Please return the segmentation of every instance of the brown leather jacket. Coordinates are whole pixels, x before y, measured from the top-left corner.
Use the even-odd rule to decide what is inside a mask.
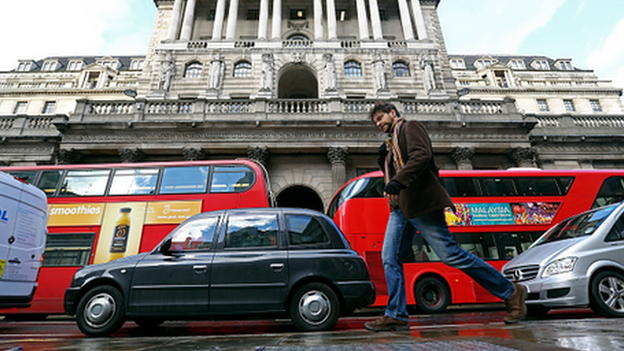
[[[417,121],[406,121],[399,132],[399,148],[405,161],[404,167],[397,173],[390,160],[389,168],[391,179],[397,181],[407,187],[399,193],[398,203],[402,213],[406,218],[411,219],[441,209],[454,206],[447,192],[440,182],[438,169],[434,161],[431,141],[425,126]],[[384,169],[382,163],[380,169]]]

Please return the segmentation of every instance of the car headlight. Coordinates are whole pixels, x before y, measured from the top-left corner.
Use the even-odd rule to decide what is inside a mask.
[[[577,257],[569,257],[561,259],[552,262],[547,265],[546,266],[541,276],[542,278],[546,278],[558,274],[567,273],[573,271],[573,270],[578,259]]]

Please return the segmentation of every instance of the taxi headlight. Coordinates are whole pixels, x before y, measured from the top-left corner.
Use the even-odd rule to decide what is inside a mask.
[[[577,257],[569,257],[561,259],[552,262],[547,265],[546,266],[541,276],[542,278],[546,278],[558,274],[567,273],[573,271],[573,270],[578,259]]]

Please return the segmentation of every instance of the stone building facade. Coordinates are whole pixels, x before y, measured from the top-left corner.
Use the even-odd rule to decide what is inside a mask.
[[[624,167],[624,109],[620,100],[621,90],[597,78],[592,71],[574,68],[569,60],[521,56],[516,57],[448,55],[437,14],[438,0],[312,0],[153,0],[158,9],[148,52],[141,56],[83,57],[51,57],[40,60],[21,60],[13,71],[0,72],[0,165],[165,161],[251,157],[267,167],[279,205],[324,209],[337,188],[356,175],[376,168],[376,150],[385,136],[374,129],[366,113],[377,99],[395,103],[405,118],[423,120],[431,134],[437,163],[443,169],[505,169],[510,167],[581,168]]]

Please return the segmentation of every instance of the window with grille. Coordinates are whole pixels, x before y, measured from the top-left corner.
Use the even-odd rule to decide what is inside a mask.
[[[184,77],[189,78],[199,78],[201,77],[202,69],[202,64],[198,62],[192,62],[187,65],[185,69],[185,73]]]
[[[406,63],[401,61],[398,61],[393,63],[393,69],[395,77],[408,77],[410,76],[410,72],[409,67]]]
[[[55,110],[56,103],[54,102],[45,102],[42,114],[53,114]]]
[[[566,111],[569,112],[575,112],[575,108],[573,100],[564,100],[564,106]]]
[[[252,67],[250,62],[246,61],[241,61],[237,63],[236,63],[234,67],[234,77],[238,77],[242,78],[251,77],[252,71]]]
[[[590,100],[590,105],[592,109],[593,112],[602,112],[601,104],[600,104],[599,100]]]
[[[348,77],[361,77],[362,75],[362,69],[360,63],[359,63],[355,61],[347,61],[344,66],[345,76]]]
[[[547,112],[549,111],[549,107],[547,101],[544,99],[537,99],[538,110],[541,112]]]

